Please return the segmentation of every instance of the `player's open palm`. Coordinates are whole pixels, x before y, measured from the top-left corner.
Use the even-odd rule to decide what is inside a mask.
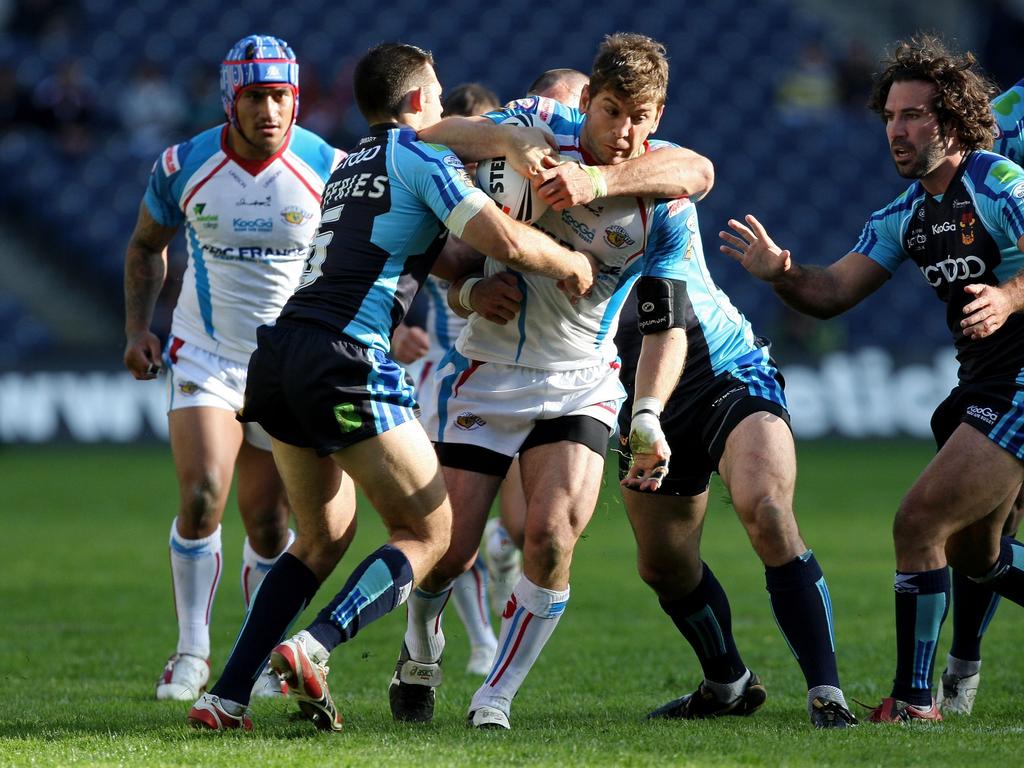
[[[506,161],[520,174],[529,179],[558,164],[557,155],[557,147],[551,134],[539,128],[519,126],[505,126],[509,132],[505,140],[507,147]]]
[[[720,246],[720,251],[738,262],[749,272],[756,277],[766,281],[774,280],[786,272],[791,267],[791,255],[789,250],[779,248],[769,236],[759,221],[752,215],[748,214],[745,218],[745,223],[730,218],[728,225],[734,232],[720,231],[719,236],[726,243]]]

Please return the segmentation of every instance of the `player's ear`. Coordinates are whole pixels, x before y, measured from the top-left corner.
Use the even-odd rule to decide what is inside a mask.
[[[425,97],[424,88],[425,87],[421,86],[414,89],[409,93],[410,105],[410,111],[414,113],[418,113],[422,111]]]
[[[579,108],[580,112],[586,112],[589,104],[590,98],[589,84],[585,84],[582,89],[580,97],[580,104]]]
[[[663,114],[664,109],[664,105],[659,106],[659,107],[651,129],[649,134],[654,134],[658,128]]]

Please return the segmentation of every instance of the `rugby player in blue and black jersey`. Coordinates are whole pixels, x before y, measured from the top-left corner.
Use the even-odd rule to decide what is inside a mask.
[[[195,703],[188,720],[199,729],[253,728],[246,707],[253,682],[266,661],[297,696],[299,707],[321,730],[340,730],[341,719],[327,689],[327,662],[331,649],[355,636],[362,627],[397,607],[444,553],[451,535],[451,507],[433,448],[416,416],[416,401],[403,369],[389,356],[389,341],[451,232],[479,251],[523,271],[535,271],[559,281],[566,304],[590,292],[595,266],[586,254],[565,249],[543,234],[506,216],[469,180],[461,162],[448,148],[419,141],[416,132],[441,120],[441,90],[430,53],[405,44],[382,44],[369,51],[355,67],[354,96],[371,129],[331,176],[323,194],[321,225],[313,241],[301,286],[286,303],[276,323],[259,328],[257,347],[251,358],[241,421],[260,423],[272,437],[273,454],[297,520],[298,538],[268,573],[252,605],[227,665],[214,688]],[[305,631],[282,643],[281,638],[343,555],[355,534],[353,495],[344,492],[343,473],[358,483],[389,529],[389,541],[362,561],[342,588]]]
[[[946,317],[959,360],[959,383],[934,413],[931,424],[939,450],[899,505],[894,524],[897,665],[892,694],[871,712],[871,722],[901,722],[942,719],[931,688],[938,635],[949,603],[950,579],[947,565],[1019,604],[1024,602],[1024,546],[1001,531],[1024,477],[1024,269],[1024,168],[991,151],[995,121],[989,104],[992,88],[975,69],[973,55],[952,53],[936,38],[921,34],[898,44],[876,80],[870,106],[882,116],[897,172],[914,183],[890,204],[872,214],[852,251],[828,267],[799,266],[788,251],[777,246],[754,216],[730,221],[721,250],[771,286],[792,308],[824,319],[845,311],[882,286],[903,261],[911,260],[947,307]]]

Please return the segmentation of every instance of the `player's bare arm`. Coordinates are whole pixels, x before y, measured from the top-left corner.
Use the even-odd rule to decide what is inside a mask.
[[[523,296],[515,276],[509,272],[501,272],[485,278],[482,273],[466,275],[451,284],[448,291],[447,300],[450,307],[460,317],[467,318],[475,312],[491,322],[503,325],[515,318],[518,313]]]
[[[454,235],[449,234],[448,240],[431,269],[431,274],[451,283],[468,274],[477,273],[482,273],[485,258],[482,254]]]
[[[829,318],[846,311],[876,290],[890,278],[889,272],[864,254],[851,252],[827,267],[802,266],[793,261],[790,251],[775,244],[762,225],[753,215],[747,215],[743,222],[731,218],[728,223],[733,232],[720,231],[719,236],[724,241],[719,250],[741,264],[750,274],[770,284],[782,300],[796,310],[818,318]]]
[[[960,322],[966,336],[971,339],[979,339],[987,337],[1003,326],[1011,314],[1024,311],[1024,269],[1000,285],[972,284],[965,286],[964,290],[974,298],[963,309],[964,319]],[[1024,251],[1024,236],[1017,243],[1017,248]]]
[[[661,429],[659,417],[662,409],[676,386],[682,373],[687,350],[687,339],[685,328],[675,327],[644,336],[636,372],[632,420],[629,438],[632,463],[622,485],[633,490],[654,491],[658,489],[667,473],[671,452]]]
[[[665,147],[613,165],[594,166],[586,167],[574,162],[564,163],[542,172],[533,181],[543,199],[556,210],[560,211],[576,205],[589,203],[598,197],[615,196],[634,196],[658,198],[674,198],[688,196],[695,201],[704,197],[712,188],[714,181],[714,168],[710,160],[686,148]]]
[[[550,134],[538,128],[496,124],[484,117],[456,117],[446,118],[428,128],[419,131],[418,136],[423,141],[449,146],[464,162],[473,162],[485,159],[504,156],[513,168],[526,177],[531,177],[556,164],[556,148]]]
[[[126,250],[124,282],[125,300],[125,325],[126,343],[123,362],[136,379],[145,380],[155,378],[161,364],[161,348],[159,339],[150,329],[154,308],[165,279],[167,270],[167,248],[177,229],[162,226],[153,219],[146,206],[142,203],[136,225]]]
[[[589,292],[597,273],[598,264],[586,254],[565,249],[545,234],[511,218],[492,205],[486,205],[468,221],[462,233],[462,239],[475,249],[515,269],[537,273],[559,280],[569,296],[584,296]]]

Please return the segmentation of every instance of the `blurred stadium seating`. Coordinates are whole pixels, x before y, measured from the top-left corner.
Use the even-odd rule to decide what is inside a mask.
[[[414,0],[390,2],[385,10],[370,0],[351,0],[343,5],[314,0],[296,5],[254,0],[227,7],[209,0],[84,0],[78,3],[42,2],[65,14],[64,24],[12,25],[0,35],[0,64],[15,67],[20,85],[29,89],[70,56],[80,57],[99,89],[96,106],[101,113],[86,152],[66,152],[51,133],[31,128],[6,132],[0,141],[0,203],[48,244],[43,251],[114,312],[120,312],[122,256],[153,157],[141,158],[126,150],[131,138],[119,127],[112,101],[143,60],[155,61],[179,87],[190,88],[197,70],[215,82],[220,59],[233,40],[257,30],[282,36],[298,51],[310,97],[302,106],[311,116],[315,106],[335,127],[330,138],[345,146],[364,126],[345,87],[353,62],[369,45],[396,38],[434,50],[441,79],[447,86],[478,79],[507,99],[517,97],[541,70],[559,65],[588,69],[598,40],[609,31],[634,29],[666,42],[673,66],[669,102],[658,136],[685,144],[712,158],[717,168],[716,190],[700,208],[704,244],[713,275],[763,334],[776,337],[779,349],[826,351],[829,346],[883,345],[898,355],[926,355],[947,341],[939,313],[929,290],[905,267],[886,292],[839,320],[826,338],[808,342],[803,328],[770,294],[717,252],[717,233],[729,217],[754,212],[801,261],[831,261],[853,245],[869,212],[888,202],[904,185],[891,168],[881,127],[871,116],[837,110],[825,121],[801,125],[784,124],[776,115],[775,88],[806,42],[825,39],[839,52],[846,42],[782,0],[647,0],[642,13],[627,4],[595,11],[588,0],[563,0],[554,18],[549,4],[533,0],[489,6],[484,13],[472,0],[450,0],[427,11]],[[52,343],[51,333],[25,333],[26,346]],[[922,330],[922,314],[940,319]],[[168,143],[186,138],[185,132],[167,137]]]

